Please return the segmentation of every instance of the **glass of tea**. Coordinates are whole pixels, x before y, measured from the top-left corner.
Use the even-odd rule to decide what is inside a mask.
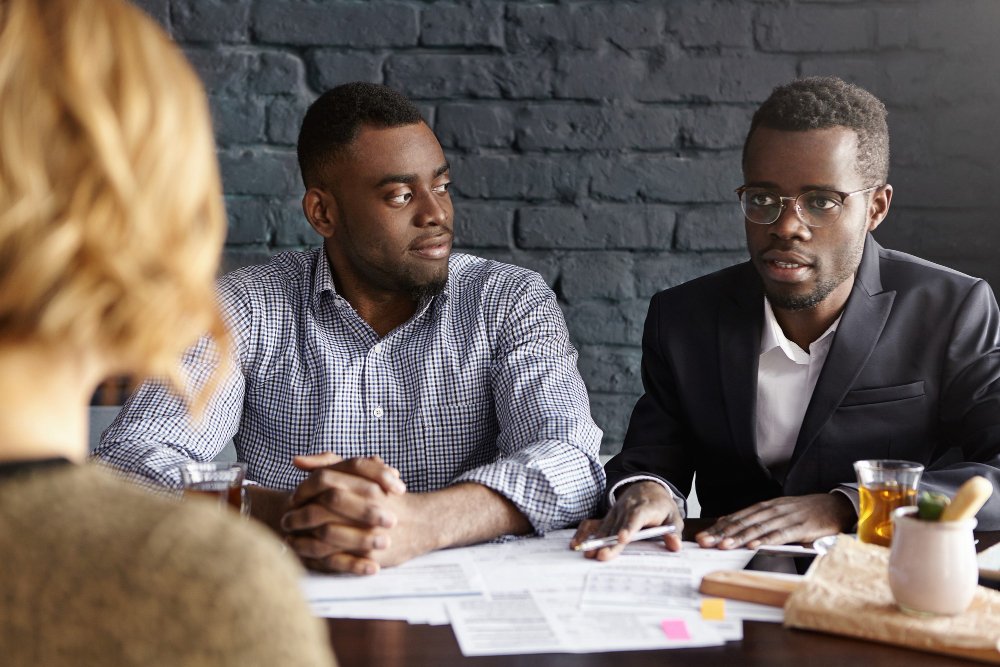
[[[184,498],[199,497],[215,501],[221,506],[228,505],[238,512],[242,512],[244,504],[243,499],[243,483],[247,466],[241,462],[188,462],[178,466],[181,476]]]
[[[861,460],[853,463],[859,487],[860,503],[858,526],[858,539],[863,542],[890,547],[893,529],[892,514],[896,508],[917,504],[917,485],[925,466],[914,462],[899,460],[883,459],[885,460]]]

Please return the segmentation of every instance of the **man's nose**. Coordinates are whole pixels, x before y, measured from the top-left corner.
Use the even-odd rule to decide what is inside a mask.
[[[443,225],[447,224],[450,214],[450,208],[448,205],[447,195],[442,196],[429,191],[421,196],[415,222],[418,226],[439,225]]]
[[[795,200],[784,201],[784,206],[778,217],[769,227],[769,233],[774,236],[784,239],[798,238],[805,239],[811,238],[811,228],[805,223],[800,214]]]

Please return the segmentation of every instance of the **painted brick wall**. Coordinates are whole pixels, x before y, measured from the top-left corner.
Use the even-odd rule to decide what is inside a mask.
[[[740,184],[739,153],[751,112],[774,86],[801,75],[836,74],[865,86],[886,101],[891,113],[893,210],[877,236],[884,243],[986,278],[1000,287],[1000,182],[1000,60],[995,43],[1000,32],[1000,3],[995,0],[707,0],[574,2],[226,0],[139,0],[182,46],[203,78],[211,99],[230,219],[227,265],[261,262],[272,252],[317,243],[299,210],[300,184],[293,150],[300,117],[316,94],[342,82],[364,79],[394,86],[420,103],[453,165],[458,247],[539,270],[559,296],[575,343],[598,423],[606,430],[605,453],[618,451],[633,403],[640,391],[638,344],[648,299],[654,292],[744,259],[742,223],[732,190]]]

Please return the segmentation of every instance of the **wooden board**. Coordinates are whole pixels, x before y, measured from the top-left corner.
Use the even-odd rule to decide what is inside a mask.
[[[742,571],[716,571],[704,576],[699,587],[699,592],[708,595],[778,607],[783,607],[790,594],[803,583],[804,577],[786,574]]]

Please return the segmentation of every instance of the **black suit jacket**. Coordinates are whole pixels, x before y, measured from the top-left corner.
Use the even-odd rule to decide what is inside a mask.
[[[651,301],[643,338],[642,375],[645,391],[634,409],[621,453],[607,463],[608,487],[634,474],[652,474],[669,482],[683,495],[689,494],[694,472],[704,516],[720,516],[772,497],[825,492],[855,480],[852,464],[857,459],[894,458],[921,462],[927,466],[920,488],[954,493],[960,484],[976,473],[987,477],[998,490],[978,516],[980,529],[1000,530],[1000,312],[990,287],[983,281],[880,246],[869,235],[856,279],[803,422],[789,465],[782,473],[772,474],[757,457],[755,438],[755,410],[757,371],[764,307],[762,283],[749,261],[659,293]]]

